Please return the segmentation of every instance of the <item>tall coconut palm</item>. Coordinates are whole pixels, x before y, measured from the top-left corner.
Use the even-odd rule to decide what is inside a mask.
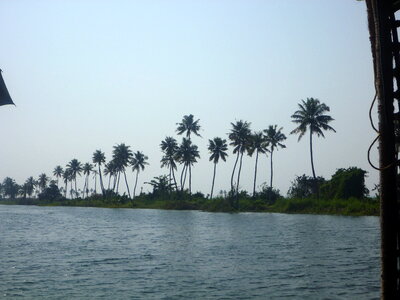
[[[177,185],[174,170],[178,169],[177,168],[175,159],[177,150],[179,149],[178,144],[175,138],[171,137],[167,137],[162,141],[160,145],[161,149],[164,154],[164,155],[161,160],[161,167],[168,167],[169,169],[169,181],[170,179],[169,186],[172,188],[171,180],[173,179],[174,180],[175,188],[178,189]]]
[[[181,123],[177,123],[178,126],[177,131],[178,135],[180,135],[186,133],[186,136],[190,143],[191,141],[191,133],[195,134],[197,136],[202,137],[199,133],[200,127],[198,118],[195,122],[194,117],[191,113],[190,115],[185,115],[183,118]],[[191,168],[192,164],[188,164],[186,168],[185,175],[188,168],[189,171],[189,191],[191,191]]]
[[[280,148],[286,148],[286,146],[282,142],[286,140],[286,136],[281,132],[283,128],[282,127],[278,129],[277,130],[277,125],[272,126],[270,124],[268,128],[264,130],[265,135],[265,139],[269,148],[270,154],[270,163],[271,173],[270,182],[270,186],[272,189],[273,179],[273,153],[275,149],[278,150],[280,146]]]
[[[317,99],[311,98],[307,98],[307,101],[302,100],[302,103],[298,104],[299,109],[291,117],[293,122],[299,125],[289,134],[299,134],[298,141],[300,140],[309,128],[310,142],[310,148],[311,164],[314,180],[316,180],[313,158],[312,138],[313,134],[316,134],[318,138],[320,136],[325,137],[322,130],[330,130],[336,132],[336,130],[327,124],[334,120],[331,116],[324,114],[330,111],[329,107]]]
[[[49,180],[49,179],[45,173],[43,173],[39,175],[38,180],[38,185],[41,191],[42,193],[46,187]]]
[[[63,169],[62,167],[58,165],[58,166],[55,167],[53,173],[53,174],[57,179],[57,188],[59,184],[59,178],[61,178],[63,174]]]
[[[220,158],[224,161],[226,161],[226,157],[229,155],[226,152],[228,148],[227,145],[226,140],[218,137],[216,137],[212,140],[209,140],[209,142],[208,149],[211,154],[210,159],[208,160],[213,161],[214,165],[213,174],[212,184],[210,196],[210,199],[212,199],[214,187],[216,173],[216,169],[217,163],[218,163]]]
[[[101,150],[96,150],[93,154],[93,155],[92,159],[93,163],[98,165],[98,171],[100,178],[100,187],[102,191],[103,197],[104,195],[104,187],[103,183],[101,170],[101,166],[106,160],[104,152],[101,152]]]
[[[105,164],[104,172],[105,176],[109,176],[108,184],[108,188],[106,189],[110,190],[110,185],[112,177],[115,175],[115,169],[113,160],[112,160]]]
[[[233,180],[236,167],[239,160],[239,168],[236,185],[236,193],[238,198],[240,175],[241,171],[243,154],[248,150],[251,135],[250,122],[240,120],[235,123],[231,123],[232,127],[231,132],[227,135],[231,141],[230,145],[234,147],[233,154],[237,154],[231,178],[231,190],[234,191],[235,189]],[[240,157],[240,162],[239,159]]]
[[[118,173],[118,178],[119,178],[121,171],[124,175],[128,195],[130,199],[130,193],[129,186],[127,181],[125,168],[127,167],[132,156],[132,151],[128,148],[131,148],[123,143],[122,143],[113,147],[113,159],[116,165],[116,166]],[[118,180],[117,186],[117,190],[118,192],[119,179]]]
[[[32,176],[28,178],[25,182],[27,195],[30,197],[32,196],[36,183],[33,177]]]
[[[77,176],[79,176],[81,174],[82,170],[82,166],[80,162],[76,159],[72,159],[68,164],[67,167],[70,171],[71,179],[74,180],[75,186],[75,192],[76,196],[78,192],[77,185]]]
[[[189,193],[191,193],[191,170],[190,166],[197,162],[197,158],[200,158],[199,152],[197,146],[192,144],[192,143],[189,139],[183,138],[182,142],[176,153],[176,158],[182,165],[183,163],[183,167],[181,175],[181,191],[185,190],[184,189],[185,184],[187,175],[187,171],[189,170]]]
[[[83,191],[83,195],[84,195],[86,191],[86,197],[88,197],[89,189],[89,177],[93,170],[93,165],[89,163],[85,163],[82,169],[83,170],[83,174],[86,176],[85,179]]]
[[[257,170],[259,154],[264,154],[268,151],[266,142],[262,132],[257,132],[253,134],[252,133],[250,140],[250,142],[248,150],[249,155],[252,156],[254,152],[255,154],[256,152],[255,167],[254,179],[253,188],[253,197],[255,197],[256,188]]]
[[[65,189],[64,190],[65,194],[64,197],[67,197],[68,186],[68,182],[71,181],[72,183],[72,173],[71,168],[70,170],[67,166],[63,174],[63,180],[65,185]]]
[[[143,154],[142,152],[138,151],[133,154],[133,158],[131,159],[130,164],[132,166],[132,170],[135,171],[136,171],[136,176],[134,188],[133,193],[133,197],[135,197],[135,193],[137,185],[138,177],[138,175],[141,169],[142,171],[145,169],[145,165],[147,165],[149,164],[145,161],[148,160],[148,157]]]

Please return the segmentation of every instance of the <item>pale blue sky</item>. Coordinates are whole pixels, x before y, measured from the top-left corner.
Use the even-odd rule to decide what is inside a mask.
[[[367,149],[374,136],[368,121],[368,110],[373,94],[373,75],[365,3],[345,0],[238,1],[143,1],[55,0],[19,1],[1,0],[0,5],[0,67],[9,90],[17,106],[5,106],[0,108],[0,125],[3,130],[0,151],[0,180],[9,175],[21,183],[30,175],[37,177],[42,172],[50,175],[57,164],[64,166],[74,157],[84,163],[91,161],[92,154],[97,148],[105,151],[108,160],[114,145],[123,142],[148,155],[150,164],[138,180],[140,184],[168,171],[160,169],[160,142],[168,135],[175,135],[176,124],[186,114],[193,114],[200,119],[202,138],[194,138],[202,158],[193,170],[193,189],[208,193],[211,184],[212,168],[207,151],[208,139],[218,136],[227,138],[231,122],[241,119],[251,122],[253,130],[260,130],[277,123],[287,136],[286,148],[274,154],[274,184],[285,195],[295,175],[311,174],[307,136],[298,143],[296,137],[288,133],[295,127],[290,118],[302,98],[315,97],[330,106],[335,121],[331,125],[338,131],[314,142],[316,173],[329,179],[338,167],[358,166],[370,172],[367,181],[369,189],[378,181],[377,172],[370,168],[366,159]],[[234,160],[233,156],[218,166],[215,190],[228,189]],[[241,182],[244,189],[252,190],[254,158],[245,158]],[[269,161],[264,157],[260,159],[258,185],[270,179]],[[133,185],[133,174],[128,178]]]

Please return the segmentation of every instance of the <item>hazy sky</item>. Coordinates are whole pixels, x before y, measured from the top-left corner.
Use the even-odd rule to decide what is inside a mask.
[[[202,138],[194,137],[193,142],[199,146],[201,161],[193,167],[193,190],[209,193],[212,176],[212,167],[207,150],[208,139],[218,136],[226,138],[232,122],[242,119],[251,122],[252,130],[262,130],[273,124],[283,127],[283,132],[287,135],[286,148],[274,153],[274,185],[285,195],[295,175],[311,174],[308,135],[297,143],[297,137],[288,133],[295,128],[290,118],[302,98],[314,97],[329,105],[337,133],[328,132],[325,138],[314,139],[315,173],[328,179],[340,167],[357,166],[368,171],[367,185],[370,189],[378,180],[378,174],[368,165],[366,152],[374,136],[368,120],[368,110],[374,94],[372,65],[365,2],[344,0],[293,0],[165,1],[35,0],[0,0],[0,69],[16,106],[0,107],[1,144],[0,151],[0,180],[9,175],[21,184],[30,176],[37,177],[41,172],[51,175],[56,164],[64,166],[74,157],[83,162],[90,162],[94,151],[99,148],[106,153],[107,160],[111,158],[112,146],[123,142],[149,156],[149,165],[139,178],[139,186],[156,176],[169,173],[160,167],[160,143],[167,135],[182,139],[174,133],[184,114],[192,114],[200,120]],[[215,190],[228,189],[234,161],[232,154],[227,161],[218,165]],[[241,186],[251,192],[255,157],[243,159]],[[262,157],[259,162],[258,185],[270,179],[269,158]],[[133,186],[134,176],[129,172],[129,180]],[[377,162],[377,154],[373,152],[373,160]]]

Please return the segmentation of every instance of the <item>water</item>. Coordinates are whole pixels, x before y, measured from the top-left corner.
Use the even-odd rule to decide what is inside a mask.
[[[233,214],[180,211],[53,207],[12,206],[0,205],[0,298],[10,299],[181,299],[379,299],[379,220],[375,217],[351,217],[254,213]]]

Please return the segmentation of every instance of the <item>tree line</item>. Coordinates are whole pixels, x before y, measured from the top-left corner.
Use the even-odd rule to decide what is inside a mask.
[[[91,162],[82,163],[74,158],[63,168],[59,165],[54,168],[53,172],[54,180],[44,174],[40,174],[37,179],[31,176],[22,185],[18,185],[12,178],[6,177],[0,187],[0,194],[6,197],[14,198],[19,195],[25,198],[43,193],[48,185],[58,189],[66,198],[69,194],[70,198],[87,197],[91,194],[97,194],[97,181],[99,185],[99,189],[103,197],[109,194],[119,194],[119,189],[121,177],[125,184],[128,198],[135,198],[139,174],[148,164],[148,157],[140,151],[133,152],[128,145],[123,143],[114,145],[111,158],[107,163],[104,151],[97,150],[93,153]],[[236,157],[230,180],[230,193],[238,199],[242,162],[244,154],[255,157],[253,187],[252,195],[256,195],[256,187],[258,160],[260,155],[270,155],[270,176],[269,189],[273,188],[273,153],[280,148],[286,148],[284,142],[287,138],[278,125],[270,125],[262,131],[252,131],[250,122],[239,120],[230,124],[231,128],[228,134],[229,146],[233,147],[232,153]],[[190,114],[184,116],[181,122],[177,123],[176,133],[184,136],[180,144],[174,137],[168,136],[161,141],[160,148],[163,154],[161,161],[161,168],[167,168],[169,173],[167,177],[169,190],[192,193],[192,169],[200,157],[198,146],[194,144],[192,140],[193,136],[201,137],[199,119],[195,120],[194,115]],[[308,98],[298,103],[298,110],[291,116],[292,121],[298,126],[289,133],[298,135],[298,142],[308,131],[312,173],[314,182],[318,181],[315,171],[313,157],[313,135],[325,137],[323,131],[336,131],[328,124],[334,119],[325,113],[331,111],[327,105],[314,98]],[[210,198],[213,198],[217,166],[220,160],[225,161],[228,156],[228,141],[221,137],[216,137],[208,141],[209,160],[213,162],[213,175],[210,190]],[[132,186],[128,183],[126,171],[129,167],[136,174],[135,181]],[[76,177],[84,175],[84,185],[82,189],[78,189]],[[94,188],[89,188],[90,176],[94,179]],[[154,180],[147,183],[154,186]],[[182,166],[178,175],[178,165]],[[60,179],[64,185],[60,187]]]

